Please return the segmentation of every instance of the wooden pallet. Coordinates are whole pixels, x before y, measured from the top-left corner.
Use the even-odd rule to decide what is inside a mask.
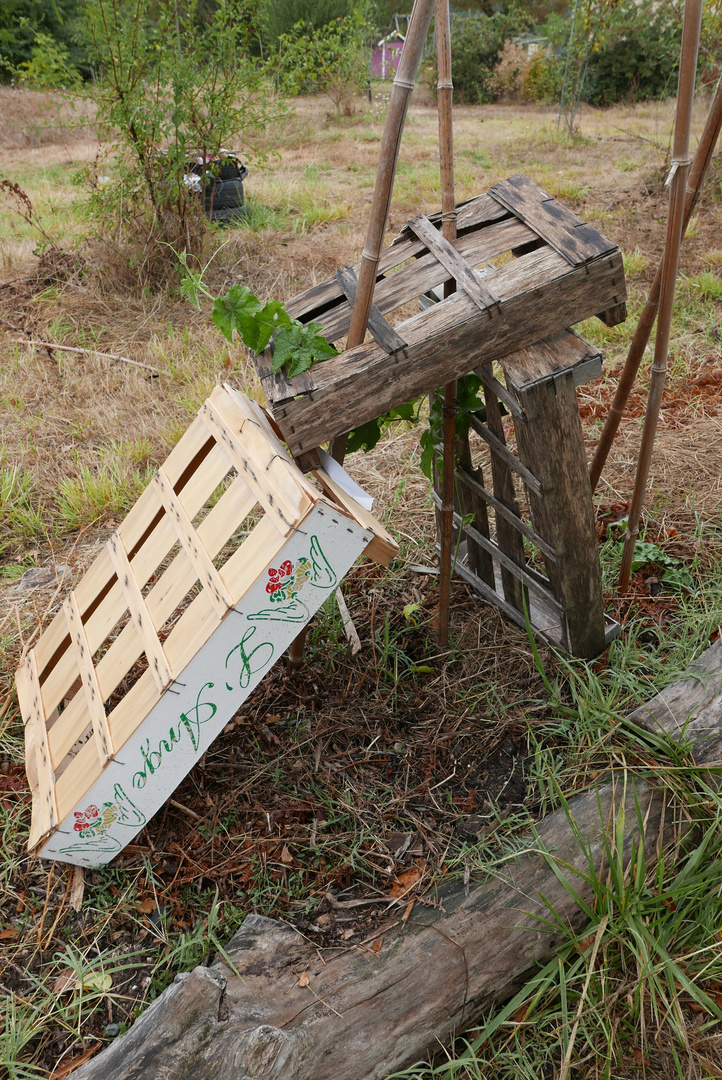
[[[515,622],[524,627],[527,613],[533,629],[556,646],[578,656],[590,658],[599,654],[619,631],[618,623],[604,615],[600,566],[593,503],[575,387],[602,374],[601,353],[569,329],[503,358],[498,379],[487,365],[476,369],[484,387],[485,411],[472,416],[472,429],[489,451],[493,492],[488,490],[480,461],[475,464],[468,439],[462,445],[458,467],[456,528],[463,536],[462,556],[455,569],[483,597],[503,610]],[[502,408],[510,415],[516,450],[507,445]],[[520,503],[529,508],[524,518]],[[435,491],[436,506],[442,502]]]
[[[301,457],[326,441],[428,391],[596,314],[611,326],[626,317],[626,292],[620,249],[557,202],[527,177],[517,175],[457,208],[457,239],[452,246],[440,235],[440,216],[414,218],[382,256],[369,325],[371,339],[290,380],[272,372],[270,352],[255,360],[275,419],[294,456]],[[288,313],[304,322],[318,321],[328,339],[339,342],[348,331],[358,266],[304,292],[285,305]],[[386,315],[453,279],[458,290],[443,301],[391,327]]]
[[[258,405],[228,386],[218,387],[17,671],[17,687],[26,735],[26,765],[32,791],[32,822],[29,847],[41,857],[94,867],[105,863],[121,850],[156,812],[362,552],[387,565],[398,546],[372,516],[320,471],[321,490],[299,471]]]

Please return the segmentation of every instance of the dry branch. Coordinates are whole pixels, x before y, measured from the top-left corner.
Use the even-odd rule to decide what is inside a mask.
[[[58,350],[83,355],[96,356],[150,371],[157,374],[163,374],[158,368],[120,355],[103,352],[98,350],[71,346],[51,342],[41,341],[30,338],[16,339],[17,343],[49,350]]]
[[[548,913],[541,897],[553,905],[562,922],[579,928],[585,918],[555,874],[553,865],[567,875],[587,870],[586,858],[563,810],[557,810],[527,835],[524,851],[466,894],[462,883],[451,882],[438,889],[432,907],[418,905],[406,922],[400,914],[372,936],[382,944],[377,951],[362,944],[321,955],[315,945],[288,925],[251,914],[229,944],[224,959],[180,976],[126,1034],[74,1075],[90,1080],[231,1080],[250,1076],[262,1080],[378,1080],[431,1052],[469,1026],[489,1008],[512,995],[537,964],[551,957],[560,940],[542,931],[535,917]],[[722,742],[722,642],[715,643],[693,666],[688,676],[630,715],[634,723],[674,735],[681,730],[699,764],[717,760]],[[646,827],[644,845],[650,867],[659,854],[659,830],[673,819],[663,790],[639,778],[622,785],[614,779],[597,790],[572,798],[567,807],[597,866],[601,864],[605,834],[624,802],[626,821],[634,823],[624,841],[627,853],[637,836],[637,799]],[[575,887],[589,900],[591,889],[575,877]]]

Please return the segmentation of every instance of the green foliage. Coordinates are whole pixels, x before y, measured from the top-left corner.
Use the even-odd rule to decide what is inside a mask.
[[[83,76],[88,76],[90,72],[83,30],[83,0],[4,0],[0,5],[0,82],[8,82],[16,78],[33,59],[33,52],[41,35],[54,41],[67,57],[70,69],[79,69]]]
[[[212,319],[228,341],[232,343],[234,331],[238,333],[245,345],[255,353],[262,352],[274,336],[273,359],[273,371],[277,372],[284,368],[288,377],[294,377],[311,367],[313,363],[323,361],[336,354],[336,349],[320,334],[321,324],[312,322],[304,325],[298,320],[292,320],[280,302],[270,299],[264,304],[244,285],[234,285],[223,297],[213,298],[203,282],[203,271],[194,271],[188,265],[187,253],[183,252],[179,258],[184,274],[181,284],[181,291],[196,307],[200,308],[200,295],[213,300]]]
[[[290,32],[279,37],[277,76],[280,86],[285,93],[292,95],[318,92],[325,93],[334,103],[339,113],[349,116],[353,111],[354,98],[367,85],[370,67],[370,53],[367,43],[369,30],[363,10],[355,9],[352,13],[318,28],[303,22],[297,23]]]
[[[222,149],[232,144],[247,159],[265,159],[259,140],[268,124],[281,118],[283,106],[269,90],[265,65],[251,54],[258,35],[257,0],[218,0],[211,10],[202,12],[193,0],[87,0],[88,30],[101,76],[92,93],[98,108],[98,126],[109,141],[119,140],[121,148],[116,164],[118,182],[108,184],[97,196],[104,222],[117,215],[142,243],[141,278],[151,281],[167,271],[168,255],[159,245],[183,246],[197,253],[202,249],[207,230],[202,199],[183,182],[191,163],[223,158]],[[201,180],[204,187],[213,180],[205,172]]]
[[[429,427],[421,436],[421,446],[422,450],[420,462],[421,469],[427,477],[431,479],[434,454],[437,446],[443,443],[443,409],[445,392],[441,388],[433,397],[429,415]],[[483,408],[483,402],[479,396],[481,383],[476,375],[471,374],[457,381],[456,431],[459,436],[467,435],[470,427],[472,414]]]
[[[551,104],[559,100],[562,82],[562,68],[557,58],[540,53],[532,58],[523,74],[522,85],[522,98],[527,101],[534,101],[543,104]]]
[[[263,39],[271,47],[275,47],[282,35],[290,34],[299,23],[313,29],[318,29],[336,20],[344,18],[351,13],[352,5],[351,0],[265,0],[262,10]]]
[[[61,89],[78,88],[80,84],[80,74],[73,64],[68,50],[65,45],[48,34],[38,32],[32,50],[31,59],[19,65],[18,75],[24,83],[35,89]]]
[[[589,63],[584,99],[595,105],[606,105],[623,100],[628,102],[668,97],[675,92],[681,40],[681,25],[677,16],[666,9],[652,8],[647,2],[641,5],[622,3],[616,11],[610,25],[610,42],[606,47],[592,53]]]
[[[528,17],[518,8],[511,6],[506,14],[496,12],[490,15],[479,12],[455,14],[451,26],[452,64],[455,102],[470,104],[484,104],[493,100],[492,77],[493,70],[499,60],[506,39],[528,26]],[[434,51],[425,65],[424,70],[427,81],[435,93],[437,77],[437,59]]]

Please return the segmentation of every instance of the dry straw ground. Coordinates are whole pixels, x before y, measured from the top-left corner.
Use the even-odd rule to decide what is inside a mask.
[[[52,1075],[57,1079],[103,1043],[174,976],[223,943],[250,909],[290,919],[323,946],[360,941],[400,894],[421,898],[442,874],[474,872],[490,865],[516,826],[548,808],[555,797],[551,775],[568,790],[584,785],[607,760],[583,724],[563,727],[559,700],[549,699],[525,636],[455,583],[451,647],[441,654],[434,642],[435,578],[409,567],[433,564],[433,516],[426,482],[418,469],[418,431],[394,430],[374,452],[351,460],[350,469],[379,500],[380,512],[402,544],[402,557],[388,573],[364,564],[352,572],[345,591],[364,649],[351,659],[334,609],[324,610],[311,633],[306,669],[292,678],[274,670],[164,809],[111,869],[86,875],[83,903],[67,867],[38,865],[23,854],[29,809],[12,678],[14,667],[219,378],[261,397],[250,359],[173,291],[143,292],[118,268],[118,235],[89,217],[84,177],[104,172],[92,126],[59,127],[43,96],[2,89],[2,174],[23,187],[54,246],[49,247],[6,203],[0,206],[0,563],[0,633],[4,658],[0,684],[0,802],[3,840],[0,980],[10,994],[5,1052],[10,1076]],[[619,540],[613,527],[629,498],[644,404],[644,379],[625,421],[597,497],[609,610],[627,621],[622,641],[595,669],[615,710],[649,693],[705,643],[720,616],[715,575],[720,553],[722,170],[716,163],[685,247],[668,387],[650,485],[646,534],[677,566],[692,568],[697,595],[656,591],[654,565],[635,575],[632,598],[620,603],[612,589]],[[659,103],[582,114],[582,137],[571,144],[557,135],[553,113],[530,106],[463,107],[455,111],[457,197],[469,197],[505,176],[522,170],[623,246],[631,297],[629,322],[610,331],[593,321],[581,328],[605,349],[605,377],[579,394],[586,435],[592,449],[663,241],[666,200],[663,187],[673,108]],[[214,265],[214,288],[242,281],[260,295],[284,299],[356,259],[363,242],[387,97],[379,86],[372,106],[345,121],[329,117],[323,100],[302,100],[283,128],[268,134],[271,163],[251,170],[246,186],[253,207],[245,227],[217,236],[226,245]],[[390,225],[392,234],[413,214],[439,209],[436,115],[432,103],[417,91],[407,122]],[[158,375],[107,359],[32,347],[32,339],[101,350],[158,368]],[[622,1064],[614,1076],[636,1075],[637,1036],[616,1025]],[[708,1052],[693,1012],[686,1013],[689,1069]],[[665,1077],[671,1051],[660,1035],[658,1066],[649,1065],[647,1076]],[[368,907],[338,908],[340,895],[369,900]],[[479,836],[463,829],[471,813],[483,818]],[[544,649],[541,658],[553,679],[558,662]],[[694,130],[701,129],[705,102],[697,103]]]

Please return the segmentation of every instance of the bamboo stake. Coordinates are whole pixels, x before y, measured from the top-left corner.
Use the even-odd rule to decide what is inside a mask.
[[[365,335],[374,292],[377,270],[387,223],[402,135],[410,97],[415,85],[415,81],[430,23],[434,0],[415,0],[402,53],[393,83],[382,141],[370,219],[361,261],[357,290],[347,340],[347,348],[351,349],[362,343]],[[334,439],[331,448],[332,456],[342,464],[348,439],[345,434]]]
[[[456,239],[456,215],[454,181],[452,104],[453,100],[453,86],[451,70],[451,52],[449,0],[436,0],[436,32],[438,67],[437,95],[438,102],[442,216],[442,234],[451,243]],[[457,395],[457,382],[453,380],[446,384],[444,390],[443,413],[443,454],[440,559],[439,624],[438,634],[440,646],[446,646],[448,639],[452,560],[454,541],[453,529]],[[445,284],[444,295],[449,297],[455,290],[457,283],[452,279]]]
[[[596,489],[620,424],[645,351],[658,310],[664,255],[659,265],[631,343],[625,365],[590,468],[590,478],[592,490]],[[685,198],[683,229],[685,233],[696,207],[707,171],[722,127],[722,77],[720,77],[690,172]]]
[[[635,483],[626,532],[619,582],[620,591],[624,593],[628,588],[634,551],[651,460],[664,387],[680,248],[683,234],[686,188],[691,164],[688,154],[703,0],[686,0],[680,66],[670,186],[669,216],[661,278],[659,311],[650,386]]]

